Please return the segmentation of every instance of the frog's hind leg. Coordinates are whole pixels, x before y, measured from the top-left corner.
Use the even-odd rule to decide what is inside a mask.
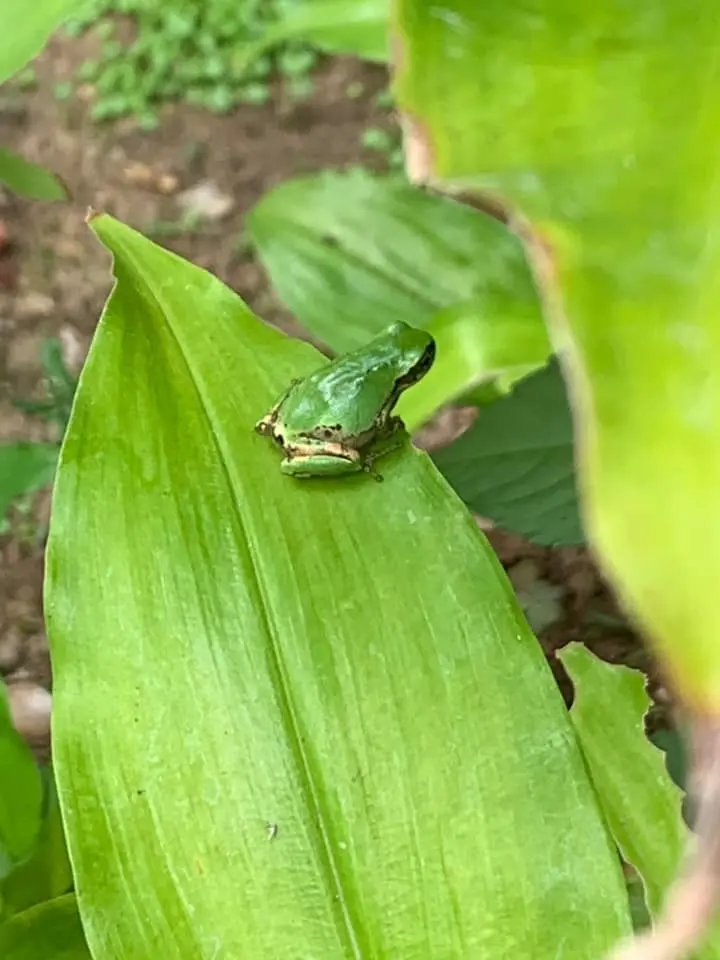
[[[308,478],[337,477],[345,474],[356,473],[363,469],[359,463],[348,458],[321,454],[310,454],[305,456],[296,456],[282,460],[280,467],[282,473],[299,479]]]
[[[281,463],[281,472],[298,478],[309,477],[331,477],[351,473],[356,473],[364,469],[361,454],[357,450],[338,443],[329,443],[321,444],[313,442],[286,446],[286,457]]]

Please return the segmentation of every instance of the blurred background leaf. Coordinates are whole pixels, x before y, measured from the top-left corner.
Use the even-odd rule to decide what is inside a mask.
[[[411,431],[422,425],[437,409],[482,383],[497,381],[502,392],[518,377],[545,362],[550,349],[535,289],[519,243],[504,225],[487,215],[414,188],[396,178],[379,178],[360,170],[344,174],[324,174],[286,182],[265,196],[246,219],[249,233],[280,297],[310,332],[340,354],[361,345],[396,319],[429,329],[438,341],[438,358],[429,375],[401,400],[398,411]]]
[[[482,385],[484,392],[481,405],[486,405],[510,390],[513,384],[546,362],[550,349],[544,325],[539,321],[539,308],[535,296],[524,298],[501,288],[489,288],[485,293],[469,301],[441,309],[424,325],[437,341],[437,355],[433,368],[423,380],[401,397],[396,410],[412,433],[442,407],[452,401],[472,402],[471,392]]]
[[[75,896],[69,895],[42,904],[20,914],[0,926],[0,954],[4,960],[91,960],[91,955],[86,944]]]
[[[41,822],[43,790],[39,771],[29,749],[13,725],[5,685],[0,680],[0,883],[12,869],[31,855],[37,843]],[[2,911],[2,901],[0,901],[0,916]]]
[[[50,443],[20,442],[0,444],[0,516],[4,515],[15,498],[24,494],[29,494],[51,483],[54,479],[59,450],[58,445]]]
[[[503,225],[488,216],[410,186],[401,179],[376,177],[362,169],[343,174],[329,173],[287,181],[265,195],[247,217],[247,231],[279,296],[308,330],[340,354],[358,347],[397,319],[422,328],[440,309],[482,297],[491,291],[517,297],[530,306],[538,301],[520,243]],[[537,324],[543,323],[537,305]]]
[[[5,81],[19,70],[42,50],[50,35],[62,22],[83,5],[83,0],[35,0],[31,5],[21,6],[11,0],[0,5],[0,83]]]
[[[43,785],[43,801],[42,818],[35,847],[30,857],[14,868],[0,883],[0,915],[5,918],[14,913],[18,913],[46,900],[52,900],[72,890],[72,876],[54,780],[51,771],[46,768],[40,768]]]
[[[715,3],[699,3],[689,18],[684,0],[605,3],[571,13],[565,0],[551,0],[532,11],[496,1],[450,0],[440,8],[418,0],[397,0],[394,29],[397,66],[393,88],[406,122],[416,178],[438,185],[485,191],[515,212],[543,282],[553,340],[576,399],[579,474],[586,528],[627,608],[645,628],[678,691],[699,716],[717,715],[720,710],[720,659],[715,638],[717,581],[720,574],[720,378],[720,328],[718,324],[720,257],[716,228],[720,207],[716,158],[720,135],[720,77],[716,69],[719,23]]]
[[[474,424],[455,442],[433,454],[433,459],[466,504],[476,513],[537,543],[548,545],[583,543],[583,531],[578,509],[573,458],[573,426],[564,383],[556,361],[516,385],[511,393],[482,410]]]
[[[50,173],[41,167],[26,160],[14,153],[0,148],[0,183],[4,183],[7,187],[15,193],[26,198],[50,201],[66,199],[66,191],[59,181]]]
[[[687,834],[681,811],[683,795],[668,774],[662,752],[647,739],[643,721],[651,701],[645,689],[646,679],[642,673],[623,666],[603,662],[580,643],[572,643],[557,653],[572,681],[575,690],[571,716],[606,818],[625,861],[633,865],[643,879],[648,907],[652,916],[656,916],[663,899],[681,861]]]

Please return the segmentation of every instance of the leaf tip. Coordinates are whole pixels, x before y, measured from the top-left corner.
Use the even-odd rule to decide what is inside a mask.
[[[54,201],[61,201],[65,202],[73,200],[74,197],[72,192],[64,178],[53,172],[52,177],[55,182],[57,189],[55,196],[51,198]]]
[[[86,212],[85,221],[87,225],[93,228],[94,222],[98,217],[102,216],[102,211],[95,210],[92,206],[88,206]]]

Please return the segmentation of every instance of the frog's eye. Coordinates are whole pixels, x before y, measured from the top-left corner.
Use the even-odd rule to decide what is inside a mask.
[[[430,339],[426,347],[416,363],[408,372],[408,374],[402,378],[402,382],[410,384],[414,383],[426,374],[432,366],[434,362],[436,354],[436,345],[434,339]]]

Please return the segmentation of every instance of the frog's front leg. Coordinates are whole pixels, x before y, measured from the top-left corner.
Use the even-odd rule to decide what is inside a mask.
[[[280,408],[293,388],[301,382],[301,378],[294,378],[290,383],[288,387],[272,407],[269,412],[256,423],[254,428],[257,433],[264,436],[273,436],[274,427],[277,421]]]
[[[281,472],[299,478],[316,476],[321,477],[331,477],[360,472],[365,469],[363,459],[359,451],[336,442],[316,442],[309,440],[302,443],[285,446],[286,458],[281,461]]]

